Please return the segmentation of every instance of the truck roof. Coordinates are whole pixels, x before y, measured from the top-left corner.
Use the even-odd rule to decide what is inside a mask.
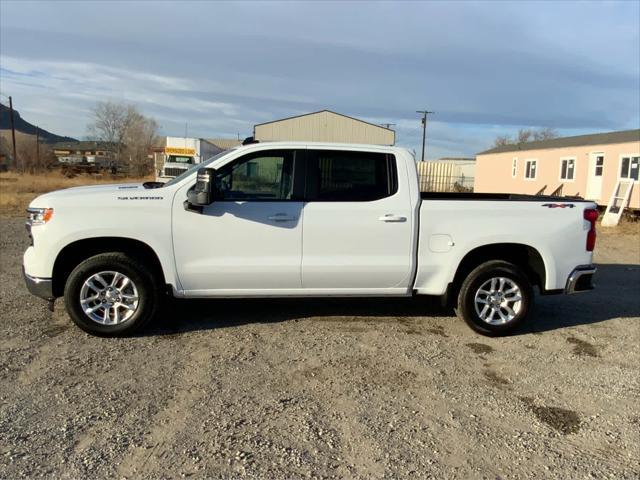
[[[411,155],[411,151],[406,148],[393,146],[389,146],[369,144],[351,143],[321,142],[313,141],[314,142],[296,141],[275,141],[273,142],[257,142],[237,147],[235,149],[242,150],[259,147],[285,147],[289,148],[294,147],[301,147],[323,148],[334,149],[357,150],[372,151],[395,152],[409,152]]]

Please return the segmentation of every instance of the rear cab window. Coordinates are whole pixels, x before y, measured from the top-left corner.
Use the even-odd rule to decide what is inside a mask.
[[[379,200],[394,195],[397,190],[397,174],[396,161],[393,155],[384,153],[337,150],[326,150],[308,149],[307,154],[307,168],[306,201],[362,202]]]

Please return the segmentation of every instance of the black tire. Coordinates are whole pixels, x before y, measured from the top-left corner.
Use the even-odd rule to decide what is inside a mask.
[[[93,335],[112,337],[130,335],[144,326],[155,316],[162,298],[160,287],[151,272],[139,266],[133,258],[124,253],[115,252],[100,254],[89,258],[80,263],[71,273],[66,282],[64,293],[65,308],[75,324],[83,330]],[[80,300],[81,291],[84,283],[95,274],[103,271],[113,271],[126,275],[136,287],[138,296],[138,305],[131,317],[118,324],[104,324],[98,323],[90,318],[83,309]]]
[[[523,271],[515,265],[505,261],[491,260],[480,265],[470,272],[463,282],[459,291],[456,313],[475,331],[486,336],[500,336],[510,334],[527,320],[532,310],[534,301],[534,292],[530,281]],[[518,310],[513,318],[505,323],[499,324],[491,324],[482,319],[476,308],[476,294],[485,283],[496,277],[505,277],[519,287],[521,300]],[[500,313],[496,312],[497,316],[501,313],[506,316],[506,310],[499,309]],[[509,305],[513,307],[514,303]],[[494,319],[498,321],[499,317]]]

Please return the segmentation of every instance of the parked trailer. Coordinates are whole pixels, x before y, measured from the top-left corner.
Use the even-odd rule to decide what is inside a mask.
[[[222,151],[219,147],[203,139],[195,138],[173,137],[166,137],[166,144],[162,153],[164,157],[164,163],[157,173],[156,181],[164,183],[182,174],[194,165],[198,164],[214,156]]]

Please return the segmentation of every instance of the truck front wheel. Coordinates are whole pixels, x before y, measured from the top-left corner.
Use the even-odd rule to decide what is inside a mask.
[[[457,314],[476,332],[489,336],[497,336],[509,334],[516,328],[526,321],[532,308],[534,295],[531,283],[522,270],[509,262],[495,260],[483,263],[473,270],[462,283],[458,297]]]
[[[67,311],[74,322],[82,329],[91,334],[101,336],[123,336],[128,335],[139,329],[155,316],[161,296],[157,283],[151,273],[138,266],[135,260],[124,253],[104,253],[89,258],[80,263],[70,274],[65,285],[64,298]]]

